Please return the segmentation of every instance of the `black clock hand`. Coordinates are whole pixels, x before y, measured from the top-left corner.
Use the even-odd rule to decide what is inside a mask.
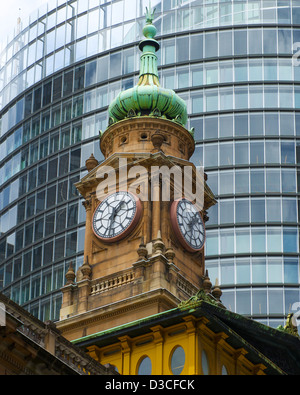
[[[121,200],[115,208],[114,207],[115,213],[119,211],[120,208],[124,202],[123,200],[125,196],[125,194],[124,194]]]
[[[109,236],[111,233],[111,231],[114,219],[121,206],[124,202],[123,200],[125,196],[125,194],[124,194],[121,200],[117,205],[118,206],[113,207],[111,217],[110,215],[109,221],[110,219],[109,230]]]
[[[192,218],[188,224],[189,227],[193,226],[197,221],[197,217],[192,217]]]
[[[109,231],[109,236],[111,233],[111,229],[113,222],[113,220],[115,216],[115,207],[113,207],[112,214],[110,215],[109,222],[110,220],[109,225],[109,227],[107,228]]]

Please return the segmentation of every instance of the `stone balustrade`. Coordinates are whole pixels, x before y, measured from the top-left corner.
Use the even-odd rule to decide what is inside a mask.
[[[99,279],[94,280],[91,287],[91,295],[96,295],[98,294],[120,286],[126,285],[133,282],[135,278],[135,274],[133,270],[132,269],[128,269],[121,272],[115,273],[113,275],[109,276]]]

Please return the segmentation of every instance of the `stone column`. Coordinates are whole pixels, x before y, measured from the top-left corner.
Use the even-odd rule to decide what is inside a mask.
[[[84,263],[80,268],[81,271],[83,276],[81,281],[77,283],[78,287],[78,313],[82,313],[88,311],[88,299],[91,292],[91,287],[90,280],[92,271],[91,267],[89,264],[88,256],[86,259]]]
[[[92,199],[90,198],[88,199],[87,199],[82,203],[85,208],[86,212],[86,217],[85,236],[84,251],[84,255],[85,257],[89,257],[90,262],[91,260],[91,250],[92,230]]]
[[[197,337],[196,334],[196,319],[192,316],[183,317],[186,322],[188,339],[188,353],[187,357],[188,363],[188,371],[185,373],[188,375],[192,375],[197,374],[198,366],[197,367],[198,355]]]
[[[72,262],[71,261],[67,272],[65,276],[67,281],[66,282],[65,286],[61,289],[62,293],[62,305],[60,311],[60,319],[63,319],[69,316],[74,313],[74,292],[76,292],[77,286],[75,282],[76,275],[75,274]]]
[[[122,372],[119,372],[123,375],[130,375],[131,373],[131,342],[129,337],[127,336],[123,336],[119,338],[119,339],[121,343],[122,351]]]
[[[164,342],[163,333],[163,327],[159,325],[156,326],[151,328],[152,332],[153,330],[155,349],[155,362],[153,365],[153,369],[152,374],[157,375],[162,375],[163,373],[163,340]]]
[[[155,240],[161,228],[161,217],[160,196],[160,186],[159,175],[157,178],[152,180],[152,184],[151,187],[153,192],[151,197],[152,199],[152,240]]]

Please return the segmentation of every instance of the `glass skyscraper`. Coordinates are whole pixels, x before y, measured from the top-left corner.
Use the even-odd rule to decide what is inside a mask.
[[[299,300],[299,204],[300,178],[298,174],[300,131],[300,69],[296,52],[300,47],[300,0],[201,0],[189,1],[171,0],[151,1],[156,10],[154,22],[161,48],[158,53],[161,86],[175,90],[187,102],[189,117],[187,128],[195,128],[196,149],[192,159],[197,165],[203,164],[208,177],[208,182],[219,203],[208,211],[206,250],[206,266],[213,283],[217,277],[223,291],[222,300],[227,308],[273,326],[279,325]],[[54,0],[17,26],[13,39],[8,41],[1,55],[0,62],[0,290],[43,320],[58,319],[65,272],[71,260],[78,267],[82,263],[85,226],[85,211],[74,185],[86,172],[85,161],[92,153],[100,162],[103,158],[99,146],[99,131],[106,129],[108,122],[107,106],[120,91],[134,86],[138,79],[140,53],[137,44],[141,40],[146,0],[101,1],[97,0]]]

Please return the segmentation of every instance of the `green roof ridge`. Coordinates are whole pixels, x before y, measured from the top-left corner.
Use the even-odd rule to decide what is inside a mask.
[[[153,315],[142,318],[111,328],[89,335],[85,336],[82,337],[77,339],[71,340],[72,343],[77,344],[76,343],[85,341],[101,336],[122,330],[132,326],[150,321],[153,319],[158,318],[161,316],[169,314],[179,309],[176,307],[174,308],[169,310],[154,314]]]

